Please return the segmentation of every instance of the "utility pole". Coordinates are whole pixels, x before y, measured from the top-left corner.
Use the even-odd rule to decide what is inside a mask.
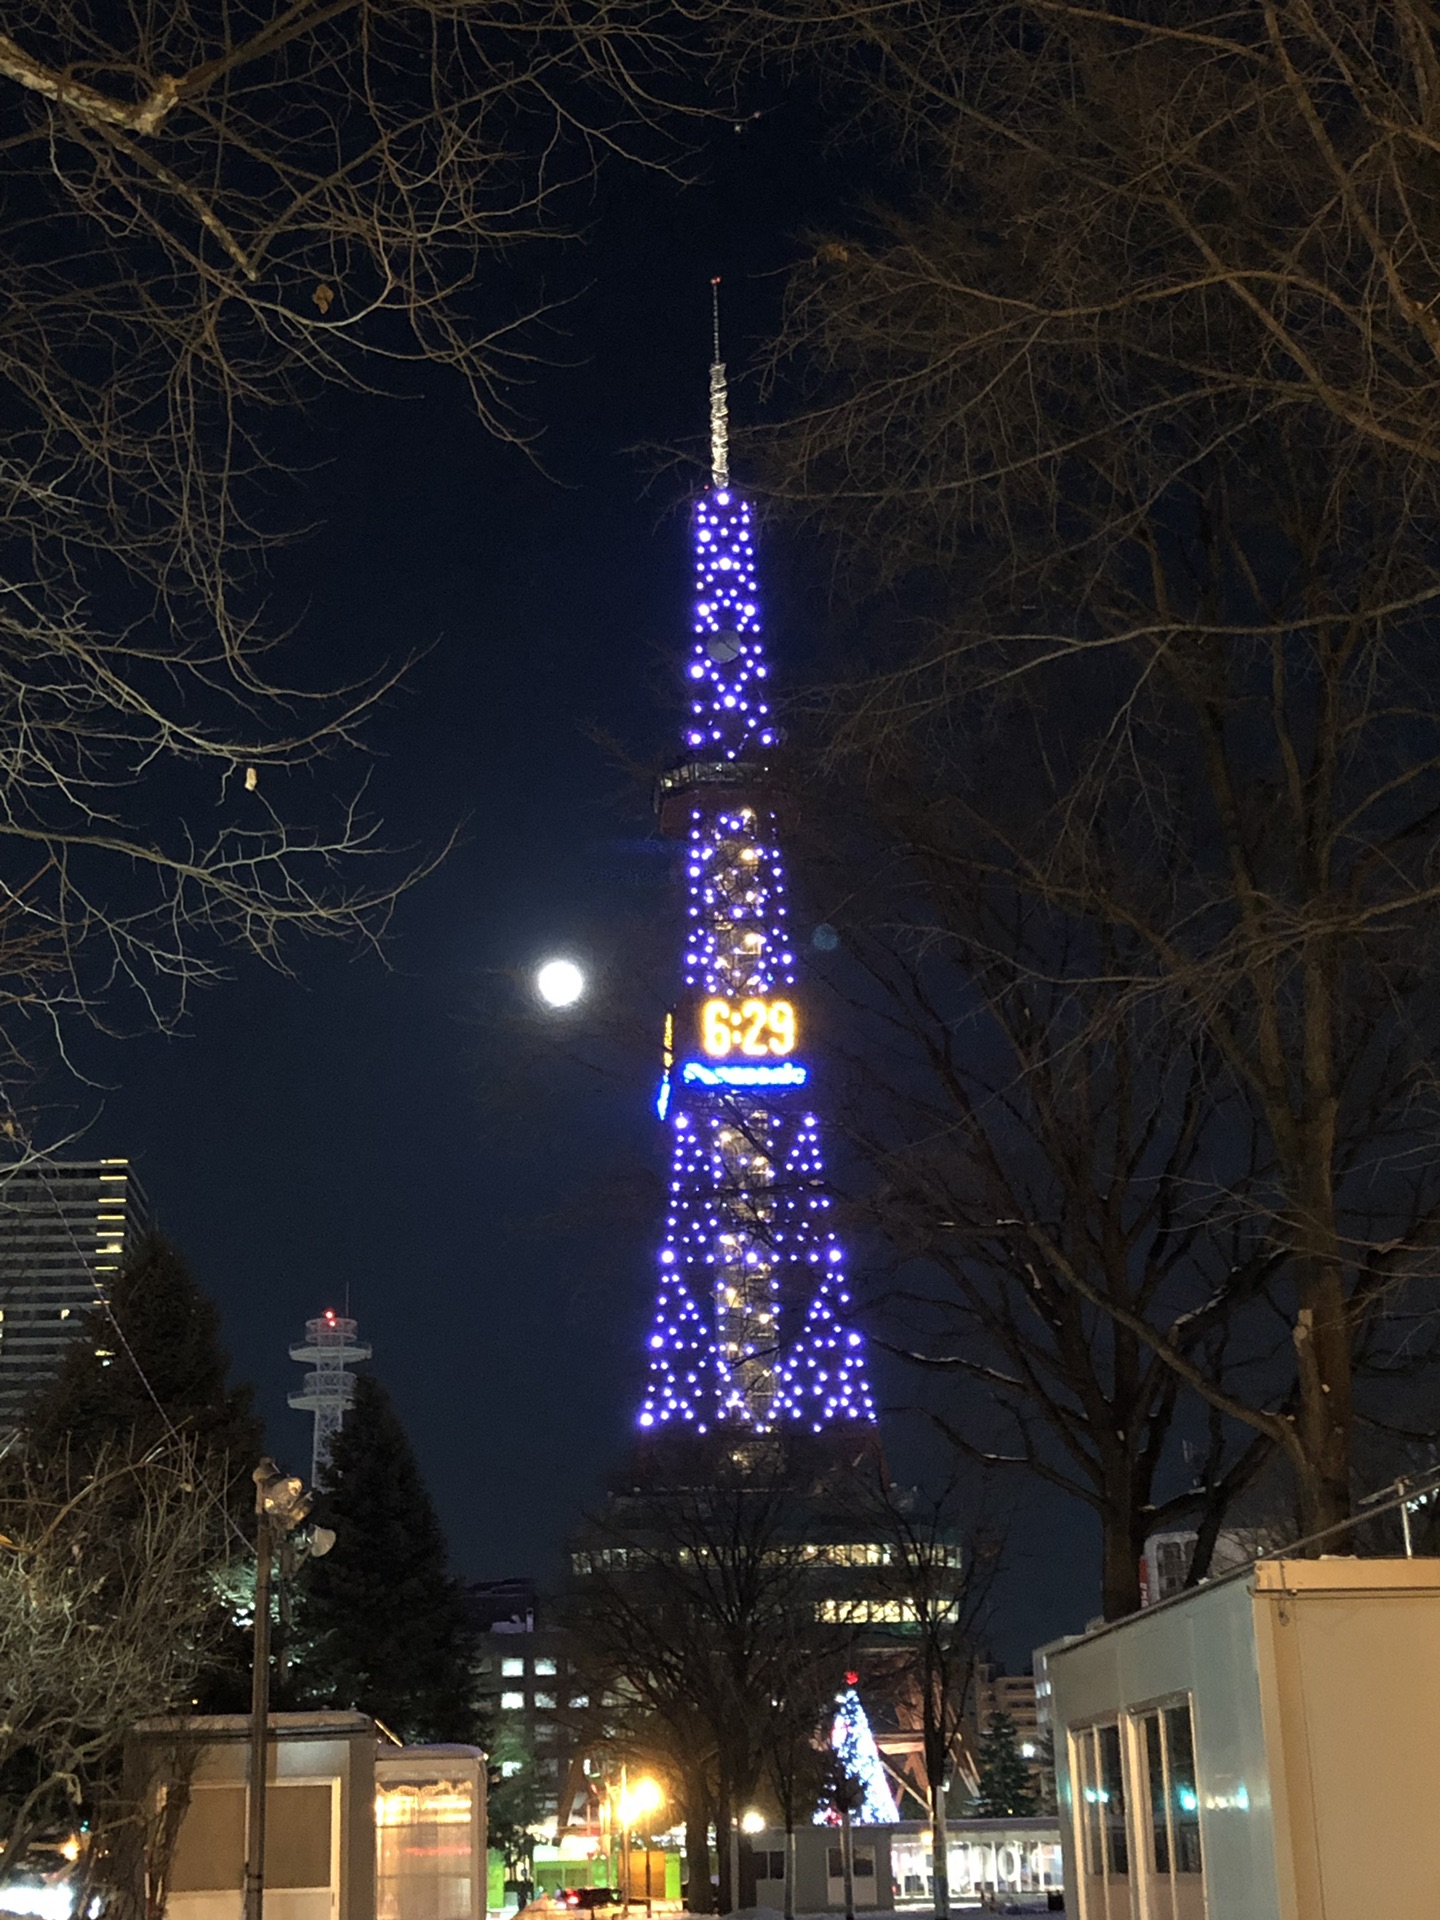
[[[244,1920],[263,1920],[270,1685],[271,1598],[275,1545],[307,1518],[313,1498],[299,1478],[282,1475],[271,1457],[265,1455],[251,1474],[256,1486],[256,1573],[244,1905]],[[329,1529],[314,1527],[303,1545],[310,1555],[321,1556],[332,1548],[335,1536]]]
[[[273,1528],[264,1503],[262,1475],[268,1468],[273,1476],[275,1464],[267,1456],[255,1470],[257,1522],[256,1527],[256,1573],[246,1857],[244,1920],[262,1920],[267,1793],[270,1672],[271,1585],[273,1557]]]

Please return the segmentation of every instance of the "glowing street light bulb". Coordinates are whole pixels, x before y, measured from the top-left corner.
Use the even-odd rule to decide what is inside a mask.
[[[537,992],[546,1005],[559,1009],[570,1007],[580,999],[586,988],[585,975],[575,963],[567,959],[556,958],[547,962],[539,968],[535,981]]]
[[[629,1829],[646,1815],[656,1813],[663,1803],[664,1794],[659,1782],[647,1777],[631,1783],[621,1801],[620,1807],[623,1824]]]

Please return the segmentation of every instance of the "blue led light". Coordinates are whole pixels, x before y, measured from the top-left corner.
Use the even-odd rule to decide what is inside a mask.
[[[775,1064],[716,1066],[694,1060],[685,1062],[681,1070],[681,1078],[686,1084],[713,1087],[797,1087],[806,1084],[808,1073],[804,1066],[792,1061]]]

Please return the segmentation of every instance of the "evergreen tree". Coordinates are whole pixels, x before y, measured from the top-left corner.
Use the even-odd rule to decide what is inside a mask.
[[[487,1821],[490,1846],[502,1852],[508,1886],[534,1883],[535,1826],[544,1818],[544,1796],[534,1757],[512,1725],[502,1724],[486,1728],[484,1743],[489,1757],[488,1776]]]
[[[199,1475],[225,1495],[213,1512],[213,1562],[207,1574],[217,1621],[211,1651],[192,1696],[202,1711],[241,1711],[249,1702],[250,1638],[234,1616],[253,1590],[252,1569],[241,1543],[253,1534],[253,1468],[261,1448],[262,1428],[252,1408],[252,1388],[229,1384],[229,1359],[220,1341],[220,1312],[199,1289],[180,1251],[158,1231],[145,1236],[121,1266],[108,1291],[108,1303],[89,1312],[55,1375],[36,1391],[23,1421],[30,1458],[40,1462],[65,1459],[81,1474],[103,1457],[142,1454],[177,1434],[197,1447]],[[229,1572],[217,1572],[228,1557]]]
[[[312,1703],[371,1713],[405,1741],[474,1740],[478,1731],[473,1642],[459,1584],[448,1572],[445,1540],[407,1435],[384,1388],[372,1374],[357,1379],[355,1400],[331,1449],[316,1516],[337,1534],[333,1551],[303,1567],[298,1597],[297,1686]]]
[[[206,1461],[222,1464],[239,1508],[247,1514],[254,1498],[249,1477],[261,1445],[261,1426],[252,1409],[252,1388],[229,1385],[229,1358],[221,1344],[219,1310],[199,1289],[180,1251],[159,1232],[148,1233],[122,1265],[109,1288],[108,1305],[91,1309],[53,1378],[38,1389],[23,1421],[31,1447],[43,1458],[67,1450],[75,1461],[93,1460],[102,1448],[132,1444],[141,1451],[168,1437],[172,1429],[197,1442]]]
[[[867,1715],[856,1690],[857,1674],[847,1673],[845,1690],[838,1698],[832,1733],[832,1745],[844,1777],[858,1783],[861,1799],[854,1812],[862,1824],[888,1823],[898,1819],[898,1813]]]
[[[1014,1722],[1010,1715],[1000,1712],[992,1716],[980,1742],[977,1757],[979,1791],[975,1804],[976,1813],[982,1817],[1021,1817],[1034,1814],[1038,1802],[1031,1765],[1020,1753]]]

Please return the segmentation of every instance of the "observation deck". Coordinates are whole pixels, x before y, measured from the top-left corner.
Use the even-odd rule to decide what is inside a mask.
[[[765,785],[768,770],[761,761],[715,758],[711,759],[689,759],[659,774],[654,791],[654,805],[663,834],[675,838],[685,837],[689,822],[689,801],[696,795],[711,791],[732,797],[738,789],[753,794]]]
[[[321,1374],[372,1358],[372,1347],[358,1339],[358,1322],[353,1319],[326,1314],[306,1321],[307,1341],[290,1345],[289,1357],[296,1362],[312,1362]],[[293,1394],[289,1399],[292,1406],[300,1404]],[[306,1375],[307,1388],[314,1375]]]

